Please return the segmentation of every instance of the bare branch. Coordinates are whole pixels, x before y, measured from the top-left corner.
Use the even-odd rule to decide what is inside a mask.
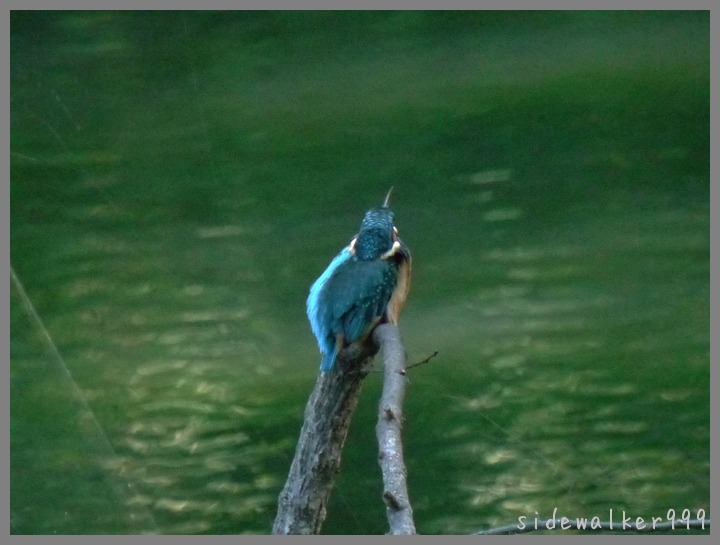
[[[304,421],[286,484],[279,495],[277,515],[272,530],[272,534],[319,534],[326,515],[326,508],[340,465],[342,449],[359,396],[363,380],[368,373],[373,357],[378,351],[377,346],[370,342],[365,344],[354,343],[339,353],[333,371],[319,375],[305,409]]]
[[[391,535],[412,535],[416,533],[413,517],[413,513],[407,490],[407,473],[403,458],[403,447],[401,438],[402,418],[402,406],[405,390],[406,380],[404,371],[406,358],[398,327],[390,324],[384,324],[377,327],[374,333],[374,338],[382,350],[384,365],[384,386],[379,408],[379,416],[376,430],[379,447],[379,463],[382,471],[384,487],[383,498],[385,502]]]

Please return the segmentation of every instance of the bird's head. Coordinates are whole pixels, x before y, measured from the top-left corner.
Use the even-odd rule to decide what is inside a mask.
[[[388,193],[382,206],[368,210],[365,215],[362,221],[359,232],[354,243],[354,251],[359,260],[370,260],[377,259],[393,249],[393,246],[398,239],[398,232],[394,225],[394,215],[391,209],[388,207],[391,190]]]

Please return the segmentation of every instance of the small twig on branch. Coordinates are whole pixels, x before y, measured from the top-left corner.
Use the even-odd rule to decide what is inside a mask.
[[[423,360],[419,362],[414,363],[402,369],[401,374],[402,374],[406,373],[409,369],[423,365],[429,363],[431,359],[432,359],[439,354],[439,351],[435,351],[435,352]]]
[[[379,407],[379,415],[376,430],[379,447],[379,462],[382,472],[384,487],[383,497],[385,504],[391,535],[412,535],[416,533],[412,510],[407,489],[407,472],[404,464],[401,431],[403,421],[402,410],[406,381],[404,377],[405,351],[401,341],[399,330],[396,325],[384,324],[377,327],[374,333],[374,338],[382,350],[384,365],[384,385]]]

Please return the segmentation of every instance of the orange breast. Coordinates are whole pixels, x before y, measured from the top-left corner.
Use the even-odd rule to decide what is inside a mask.
[[[409,254],[403,255],[399,252],[396,256],[401,257],[398,266],[398,278],[397,285],[388,304],[386,313],[388,322],[392,324],[397,324],[401,312],[406,302],[410,287],[411,275],[411,258]]]

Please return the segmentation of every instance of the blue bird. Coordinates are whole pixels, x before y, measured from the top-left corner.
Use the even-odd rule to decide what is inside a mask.
[[[313,332],[317,338],[322,357],[320,372],[332,371],[338,352],[353,342],[367,337],[377,324],[386,322],[396,324],[407,297],[410,285],[411,269],[411,255],[409,249],[398,236],[398,232],[394,224],[394,215],[388,206],[391,189],[388,193],[382,206],[368,210],[363,219],[358,233],[344,249],[339,253],[312,286],[307,301],[307,313]]]

